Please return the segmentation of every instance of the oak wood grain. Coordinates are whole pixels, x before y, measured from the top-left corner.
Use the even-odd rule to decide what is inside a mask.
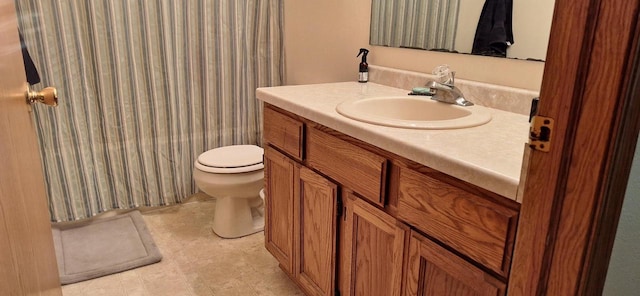
[[[593,37],[593,47],[590,53],[590,67],[586,78],[584,92],[581,100],[582,112],[578,117],[571,156],[572,169],[567,176],[567,184],[560,213],[561,222],[557,226],[555,245],[552,252],[555,258],[565,258],[561,261],[554,260],[550,265],[547,293],[554,295],[574,292],[579,293],[583,274],[571,275],[573,271],[582,269],[586,262],[585,257],[590,251],[592,240],[601,239],[592,236],[594,223],[585,223],[585,216],[596,221],[594,216],[595,208],[604,201],[603,189],[608,179],[598,176],[610,163],[612,140],[612,132],[624,97],[623,92],[629,58],[629,46],[634,37],[632,34],[637,24],[639,1],[626,1],[616,0],[600,6],[598,13],[598,22]],[[602,89],[615,89],[611,94],[618,98],[602,100]],[[601,46],[620,45],[603,51]],[[592,292],[591,288],[581,292]]]
[[[298,170],[296,163],[267,145],[265,148],[265,168],[264,172],[265,188],[265,247],[278,261],[284,270],[289,273],[293,273],[294,252],[294,244],[293,240],[294,228],[294,199],[297,186]]]
[[[433,178],[408,169],[402,169],[400,173],[399,184],[398,218],[403,220],[462,254],[496,272],[506,278],[510,267],[511,255],[510,249],[513,242],[518,215],[517,211],[496,204],[480,196],[475,195],[456,187],[451,186]]]
[[[307,159],[307,164],[311,167],[329,176],[347,187],[352,189],[363,197],[376,204],[384,207],[385,201],[386,170],[387,160],[383,157],[369,151],[313,128],[309,128],[307,131],[306,155]]]
[[[629,64],[634,65],[628,68],[628,80],[623,88],[624,101],[620,106],[620,116],[616,122],[612,139],[615,146],[611,148],[606,171],[609,175],[608,180],[604,185],[603,200],[598,203],[593,225],[592,238],[590,250],[585,260],[585,274],[580,281],[588,284],[579,287],[579,293],[590,291],[602,291],[606,278],[601,275],[607,274],[610,258],[615,240],[620,215],[624,201],[627,196],[627,185],[633,162],[628,160],[633,159],[636,149],[640,149],[637,145],[637,139],[640,132],[640,108],[640,83],[640,23],[637,23],[634,34],[634,40],[631,46],[630,60]]]
[[[422,210],[430,207],[440,220],[435,219],[444,239],[439,242],[449,244],[447,248],[456,250],[459,242],[463,249],[448,254],[462,260],[468,260],[473,265],[503,279],[507,279],[515,232],[515,226],[520,206],[517,202],[419,164],[273,106],[267,107],[305,125],[305,158],[297,165],[307,166],[309,171],[342,185],[347,209],[341,224],[339,247],[340,258],[349,258],[340,260],[338,272],[339,289],[346,294],[358,291],[369,293],[388,290],[380,288],[370,289],[369,284],[377,287],[377,283],[382,281],[383,275],[396,274],[377,270],[386,264],[373,261],[374,255],[384,250],[373,245],[388,245],[391,233],[380,230],[383,224],[371,223],[371,215],[355,215],[346,196],[355,197],[358,202],[378,211],[380,215],[394,219],[399,216],[402,192],[417,192],[412,189],[408,191],[400,185],[404,183],[403,170],[416,173],[420,180],[405,184],[409,188],[424,188],[422,177],[432,181],[428,187],[432,197],[454,195],[454,202],[435,198],[434,204],[421,205],[422,196],[414,196],[411,201],[405,200],[404,207],[413,208],[415,202]],[[353,173],[353,168],[358,168],[362,163],[374,165],[364,165],[364,171],[374,172],[372,179],[382,196],[387,196],[386,201],[374,202],[363,195],[362,179]],[[318,295],[323,291],[316,282],[321,277],[306,276],[292,276],[307,295]],[[426,215],[419,210],[404,220],[419,221]],[[297,244],[304,245],[300,230],[295,230],[294,240]],[[447,231],[457,233],[452,239],[444,235]],[[295,209],[299,209],[302,200],[296,198]],[[406,234],[404,244],[407,253],[409,238]],[[363,155],[374,155],[362,161],[358,159]],[[408,261],[404,260],[402,270],[407,270]],[[346,159],[341,155],[343,150],[348,151]],[[300,256],[299,248],[295,247],[297,253],[295,257]],[[297,220],[294,225],[303,227]],[[319,271],[315,270],[308,273],[315,274]],[[352,225],[353,221],[358,221],[356,226]],[[296,220],[301,215],[295,214]],[[329,236],[328,241],[335,240]],[[301,268],[295,263],[295,268]]]
[[[337,206],[338,190],[337,185],[318,174],[304,167],[301,167],[299,180],[300,184],[299,195],[296,199],[295,214],[295,221],[296,229],[294,238],[296,249],[294,272],[297,281],[309,295],[333,295],[335,288],[335,276],[337,252],[336,246],[337,232]]]
[[[279,112],[272,108],[267,104],[264,109],[263,116],[263,131],[265,143],[269,143],[286,154],[299,161],[303,160],[304,130],[303,123]]]
[[[388,160],[386,178],[387,187],[385,190],[389,196],[387,198],[386,204],[383,210],[395,217],[395,206],[396,202],[393,195],[397,194],[397,190],[392,187],[397,185],[394,174],[398,173],[393,171],[400,167],[410,168],[414,170],[430,176],[453,186],[459,187],[474,194],[483,196],[491,201],[515,210],[520,210],[520,204],[513,200],[474,185],[430,168],[423,165],[362,141],[353,137],[349,136],[290,112],[269,104],[265,104],[265,108],[274,110],[303,123],[306,129],[315,129],[360,148],[380,156]],[[302,163],[306,165],[308,163],[303,160]]]
[[[341,295],[399,296],[401,292],[401,283],[403,271],[403,256],[405,239],[408,235],[409,228],[401,223],[391,216],[354,195],[351,191],[346,191],[343,195],[345,210],[344,219],[341,220],[341,232],[340,284]]]
[[[409,296],[417,295],[426,296],[440,296],[449,295],[464,296],[468,295],[479,296],[497,296],[505,294],[505,284],[473,265],[449,252],[424,236],[412,231],[411,233],[407,257],[408,261],[408,268],[405,278],[405,291],[404,295]]]

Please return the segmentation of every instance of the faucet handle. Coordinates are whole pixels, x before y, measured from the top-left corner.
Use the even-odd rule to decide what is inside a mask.
[[[451,85],[449,86],[454,86],[455,80],[455,71],[451,71],[449,74],[449,77],[445,83],[446,84]]]
[[[436,76],[438,82],[447,85],[451,86],[454,84],[455,76],[455,72],[450,70],[449,66],[447,64],[443,64],[438,66],[433,69],[432,74]]]

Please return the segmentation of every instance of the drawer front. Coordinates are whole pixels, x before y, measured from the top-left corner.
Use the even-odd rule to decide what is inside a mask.
[[[293,119],[270,108],[265,105],[264,112],[264,118],[263,122],[264,138],[265,142],[270,144],[297,160],[301,161],[303,158],[303,153],[304,127],[303,123],[297,120]]]
[[[306,157],[308,165],[318,170],[342,184],[350,188],[363,197],[376,204],[383,206],[385,201],[384,194],[384,188],[386,173],[387,159],[340,139],[313,128],[308,129]]]
[[[517,211],[443,182],[412,170],[403,168],[400,173],[399,182],[398,211],[398,218],[404,220],[426,234],[458,251],[462,254],[507,278],[508,269],[510,264],[513,241],[518,215]]]

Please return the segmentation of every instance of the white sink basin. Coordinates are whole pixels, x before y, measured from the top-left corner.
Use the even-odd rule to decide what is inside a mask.
[[[464,107],[435,101],[425,96],[397,96],[393,97],[379,97],[349,100],[341,103],[336,108],[337,112],[346,117],[360,121],[378,125],[416,129],[449,129],[466,128],[485,124],[491,120],[491,114],[481,106],[470,106]]]

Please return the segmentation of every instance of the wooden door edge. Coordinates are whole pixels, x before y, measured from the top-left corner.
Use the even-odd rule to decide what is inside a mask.
[[[620,105],[616,124],[611,143],[610,154],[608,158],[606,175],[603,186],[603,192],[599,199],[594,217],[590,239],[590,245],[586,255],[583,273],[578,290],[580,294],[596,293],[592,295],[600,295],[604,287],[606,277],[623,203],[626,193],[627,185],[632,163],[640,132],[640,97],[640,23],[636,21],[632,50],[630,54],[631,59],[625,76],[630,78],[625,83],[624,96]]]

